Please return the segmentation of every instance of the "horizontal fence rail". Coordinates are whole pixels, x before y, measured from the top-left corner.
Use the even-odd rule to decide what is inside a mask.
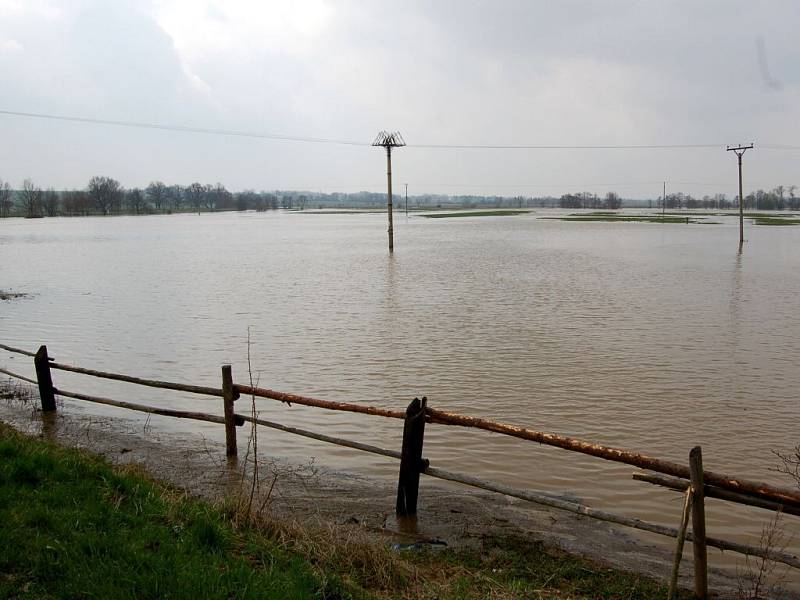
[[[38,385],[38,381],[28,378],[5,369],[0,368],[0,372],[9,376],[26,382],[34,385]]]
[[[294,404],[334,410],[400,419],[404,419],[406,415],[405,411],[395,411],[372,406],[324,400],[271,390],[269,389],[236,384],[234,387],[239,393],[253,396],[281,401],[290,405]]]
[[[775,561],[800,569],[800,558],[788,552],[713,538],[705,535],[704,496],[800,517],[800,492],[771,485],[703,470],[700,446],[691,449],[689,465],[667,461],[628,450],[600,445],[578,439],[476,417],[429,408],[426,398],[415,399],[404,412],[362,404],[324,400],[253,386],[234,384],[229,365],[222,366],[222,388],[217,388],[154,380],[78,367],[52,361],[44,345],[35,353],[1,344],[0,349],[33,357],[37,374],[35,380],[0,367],[0,373],[39,386],[43,412],[56,410],[54,395],[158,415],[225,424],[227,454],[237,456],[236,428],[249,423],[320,441],[399,460],[400,470],[396,511],[399,516],[416,514],[419,476],[423,474],[435,478],[463,484],[584,516],[678,539],[670,582],[671,594],[674,588],[685,539],[694,543],[695,595],[703,599],[707,594],[707,568],[704,549],[708,546]],[[473,428],[509,436],[646,469],[655,473],[633,473],[633,479],[680,492],[686,496],[679,528],[663,526],[593,508],[547,493],[520,489],[435,467],[422,454],[425,423]],[[297,405],[404,420],[403,447],[401,452],[290,426],[259,418],[255,410],[253,416],[235,413],[234,404],[241,394],[280,401],[290,406]],[[151,387],[218,397],[222,397],[224,416],[162,408],[63,390],[52,385],[50,369],[60,370]],[[692,531],[686,531],[690,513],[693,521]]]
[[[177,383],[146,379],[125,375],[82,368],[50,361],[50,368],[61,370],[102,378],[162,389],[166,389],[204,395],[223,397],[223,392],[221,388],[217,388]]]
[[[562,499],[545,493],[522,490],[496,483],[484,481],[473,476],[451,472],[443,469],[428,467],[422,472],[430,476],[488,490],[502,494],[596,519],[674,538],[678,537],[678,529],[663,526],[589,507]],[[800,569],[800,559],[796,555],[767,548],[763,548],[709,537],[705,537],[705,544],[724,550],[730,550],[743,554],[768,558]],[[692,533],[686,533],[686,539],[693,540]]]
[[[35,357],[36,353],[13,347],[4,344],[0,344],[0,349],[3,349],[13,353],[23,354],[31,357]]]
[[[608,447],[565,436],[537,431],[517,426],[500,423],[476,417],[466,416],[433,409],[428,409],[431,422],[477,428],[589,455],[646,469],[690,480],[690,470],[688,466],[647,456],[642,454],[622,449]],[[800,492],[777,487],[764,483],[750,481],[730,476],[704,471],[704,478],[707,483],[731,490],[777,500],[781,502],[800,505]]]
[[[101,404],[158,415],[223,424],[226,422],[224,417],[205,413],[194,412],[160,408],[141,404],[111,399],[66,391],[58,388],[53,388],[56,395],[62,396],[94,403]]]

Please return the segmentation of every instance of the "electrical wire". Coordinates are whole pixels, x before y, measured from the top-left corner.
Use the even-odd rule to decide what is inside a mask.
[[[0,110],[0,115],[34,118],[94,124],[183,132],[264,139],[280,141],[333,144],[359,146],[369,146],[372,144],[346,140],[290,136],[278,134],[251,132],[232,130],[178,126],[143,122],[89,118],[72,116],[4,110]]]
[[[135,121],[91,118],[67,115],[6,110],[0,108],[0,115],[103,125],[214,135],[218,135],[292,142],[331,144],[368,147],[371,143],[340,139],[297,136],[236,130],[183,126]],[[629,144],[573,145],[532,145],[460,144],[419,144],[407,144],[408,148],[433,149],[500,150],[627,150],[718,149],[725,148],[726,144]],[[799,145],[773,144],[758,145],[758,149],[783,150],[800,150]]]

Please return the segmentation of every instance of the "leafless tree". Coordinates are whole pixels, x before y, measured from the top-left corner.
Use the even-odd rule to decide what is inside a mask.
[[[105,216],[119,207],[123,191],[119,182],[112,178],[95,176],[90,179],[87,190],[91,201],[95,208]]]
[[[43,207],[48,217],[53,217],[59,215],[60,194],[51,187],[46,190],[43,194]]]
[[[125,197],[127,212],[135,214],[140,214],[146,211],[147,208],[144,194],[142,192],[140,188],[133,188],[125,192]]]
[[[64,213],[71,216],[82,215],[88,215],[90,208],[90,202],[88,194],[82,190],[74,190],[62,192],[62,205]]]
[[[194,182],[185,189],[185,193],[190,205],[199,213],[203,205],[206,194],[206,187],[198,182]]]
[[[207,186],[206,195],[206,207],[210,210],[228,209],[232,207],[231,203],[233,198],[232,194],[228,191],[222,183],[218,183],[214,186]]]
[[[172,185],[167,187],[167,199],[172,211],[178,212],[182,208],[184,196],[184,191],[181,185]]]
[[[167,199],[167,187],[162,181],[155,181],[150,183],[146,189],[146,195],[147,199],[153,206],[156,212],[161,212],[164,205]]]
[[[8,182],[0,180],[0,218],[5,218],[10,216],[12,205],[12,195],[10,185]]]
[[[31,179],[24,179],[21,196],[25,216],[29,218],[33,218],[42,216],[42,190],[34,184]]]
[[[608,192],[605,197],[604,204],[604,208],[614,210],[618,210],[621,206],[621,200],[618,194],[614,192]]]

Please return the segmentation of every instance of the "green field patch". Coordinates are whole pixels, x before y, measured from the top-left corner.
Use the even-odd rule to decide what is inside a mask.
[[[443,213],[424,215],[419,215],[425,218],[435,218],[433,219],[444,218],[471,217],[504,216],[511,216],[525,214],[533,212],[529,210],[495,210],[491,211],[462,211],[447,213]]]
[[[795,219],[776,217],[757,217],[753,220],[755,225],[775,226],[789,226],[800,225],[800,219]]]
[[[707,221],[695,219],[688,217],[672,217],[668,216],[664,217],[659,216],[637,215],[607,214],[603,215],[570,215],[562,217],[543,217],[543,219],[552,219],[564,221],[587,222],[635,222],[683,224],[708,223]]]
[[[612,216],[621,214],[615,211],[595,211],[593,212],[589,212],[571,213],[567,216],[605,216],[610,215]]]

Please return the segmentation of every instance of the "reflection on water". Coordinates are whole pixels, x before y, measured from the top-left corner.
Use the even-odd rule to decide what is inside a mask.
[[[431,406],[575,436],[687,463],[690,447],[701,443],[706,468],[781,484],[770,451],[791,449],[799,440],[796,428],[800,326],[795,307],[800,281],[799,229],[751,227],[741,255],[735,219],[719,225],[662,225],[623,223],[567,223],[530,216],[397,221],[395,256],[386,256],[384,215],[238,214],[201,215],[2,221],[0,235],[2,288],[34,293],[33,297],[0,304],[0,322],[5,342],[33,349],[45,341],[57,360],[162,379],[218,386],[219,364],[231,363],[236,381],[247,380],[247,331],[250,326],[253,378],[262,386],[326,398],[404,408],[413,397],[427,395]],[[465,470],[509,484],[574,495],[593,505],[675,526],[681,511],[679,495],[631,480],[632,468],[481,432],[431,425],[426,433],[425,454],[439,467]],[[294,407],[264,400],[259,406],[267,419],[398,449],[403,427],[394,421]],[[258,441],[266,453],[301,458],[312,455],[325,464],[394,479],[395,463],[268,430]],[[221,410],[217,400],[154,391],[57,372],[56,385],[89,393],[201,410]],[[709,535],[754,542],[769,515],[708,501]],[[161,429],[195,429],[221,444],[221,427],[154,418]],[[32,371],[25,357],[9,356],[2,361],[11,370]]]

